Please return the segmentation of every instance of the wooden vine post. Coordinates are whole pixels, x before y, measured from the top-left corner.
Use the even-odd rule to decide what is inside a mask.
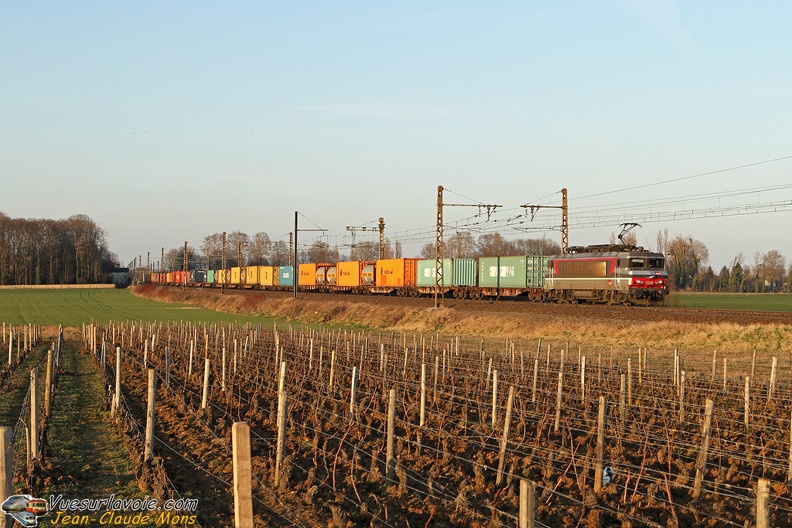
[[[603,484],[604,460],[604,432],[606,405],[606,400],[604,395],[599,396],[598,425],[597,434],[595,471],[594,482],[594,491],[599,492]]]
[[[388,479],[393,480],[395,477],[395,455],[394,442],[396,395],[395,389],[391,389],[389,392],[387,427],[386,460],[386,474]]]
[[[170,376],[171,358],[171,354],[170,347],[165,347],[165,383],[166,387],[170,387]]]
[[[679,393],[679,421],[684,423],[685,407],[685,391],[686,375],[686,371],[681,371]]]
[[[501,441],[499,459],[499,463],[496,481],[496,486],[500,486],[503,481],[503,473],[505,465],[505,458],[507,446],[512,410],[514,395],[514,386],[512,385],[509,390],[509,395],[508,395],[503,434]]]
[[[492,376],[492,414],[491,412],[492,427],[495,428],[497,423],[497,400],[498,378],[498,371],[493,369]]]
[[[53,348],[49,348],[47,359],[46,382],[45,390],[44,413],[45,419],[48,420],[50,416],[53,382],[53,376],[54,352]]]
[[[201,409],[205,410],[207,406],[208,400],[209,383],[210,371],[210,358],[206,356],[205,363],[204,376],[203,385],[202,400]]]
[[[534,360],[534,368],[532,388],[532,403],[536,402],[538,375],[539,362],[538,358]]]
[[[144,461],[147,461],[153,458],[153,433],[155,417],[156,385],[156,377],[154,368],[148,368],[148,390],[147,403],[145,447],[144,454]]]
[[[760,478],[758,481],[756,511],[756,528],[769,528],[769,511],[768,507],[769,489],[769,479]]]
[[[221,391],[224,392],[226,391],[226,347],[222,347],[221,368]]]
[[[530,481],[525,479],[520,479],[519,504],[519,528],[535,528],[535,504],[536,500],[534,484]]]
[[[30,453],[29,460],[38,459],[39,423],[38,386],[38,374],[36,369],[32,369],[30,373]]]
[[[421,369],[421,382],[420,407],[420,411],[419,426],[423,427],[425,423],[425,416],[426,394],[426,364],[422,362]]]
[[[189,379],[192,375],[193,365],[193,358],[195,347],[195,341],[191,339],[190,344],[190,349],[188,367],[188,371],[187,376]]]
[[[0,427],[0,444],[2,445],[3,453],[0,457],[0,493],[4,499],[12,496],[13,474],[13,428],[9,427]],[[9,517],[0,513],[0,528],[10,528],[14,525],[14,521]]]
[[[331,390],[332,392],[334,376],[335,362],[336,353],[333,349],[331,356],[331,363],[329,381],[329,390]]]
[[[116,416],[120,408],[121,388],[122,362],[121,347],[116,347],[116,367],[115,392],[111,408],[111,416]]]
[[[288,401],[288,397],[286,391],[282,391],[279,395],[278,402],[278,409],[277,422],[278,432],[276,448],[276,460],[274,480],[274,485],[279,486],[283,467],[283,456],[286,438],[286,418]]]
[[[232,427],[233,473],[234,504],[235,528],[253,528],[252,493],[251,481],[252,477],[250,432],[248,424],[244,422],[235,422]]]
[[[558,433],[560,429],[561,403],[562,404],[563,378],[563,371],[559,371],[558,378],[558,386],[557,395],[556,410],[554,426],[554,432]]]
[[[356,391],[358,372],[357,367],[353,365],[352,375],[350,395],[350,399],[349,416],[350,420],[354,420],[354,411]]]
[[[707,458],[707,454],[709,443],[714,405],[714,402],[710,399],[706,399],[704,422],[702,428],[702,439],[700,451],[695,465],[696,471],[694,484],[693,497],[698,497],[701,492]]]

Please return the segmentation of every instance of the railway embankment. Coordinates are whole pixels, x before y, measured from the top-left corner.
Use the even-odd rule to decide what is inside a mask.
[[[314,326],[330,325],[416,333],[435,333],[486,338],[505,338],[535,343],[541,338],[547,343],[592,347],[613,347],[618,350],[641,348],[711,352],[717,350],[748,354],[757,349],[792,358],[792,314],[688,309],[669,307],[643,307],[536,303],[513,301],[464,301],[445,299],[441,308],[435,310],[433,299],[300,293],[296,301],[290,292],[237,291],[194,288],[183,289],[148,285],[132,288],[133,294],[163,302],[192,304],[223,312],[265,315]]]

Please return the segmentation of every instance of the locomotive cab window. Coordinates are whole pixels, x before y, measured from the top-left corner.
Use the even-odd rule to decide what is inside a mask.
[[[642,269],[645,267],[646,261],[645,259],[641,258],[630,258],[629,261],[629,268],[634,269]]]
[[[650,258],[649,261],[649,268],[656,269],[660,269],[664,268],[664,259],[662,258]]]

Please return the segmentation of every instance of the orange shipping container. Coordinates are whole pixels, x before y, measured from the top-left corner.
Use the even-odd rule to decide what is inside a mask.
[[[363,263],[356,261],[351,261],[347,262],[339,262],[337,265],[337,285],[341,287],[358,287],[362,285],[362,273]]]
[[[276,268],[272,266],[259,266],[259,283],[263,286],[272,286],[276,283],[274,281]]]
[[[417,264],[418,259],[414,258],[406,258],[402,259],[389,259],[377,261],[377,281],[376,286],[398,287],[411,286],[415,286],[416,282]]]
[[[304,264],[299,264],[299,271],[298,286],[316,286],[317,270],[317,264],[311,263]]]

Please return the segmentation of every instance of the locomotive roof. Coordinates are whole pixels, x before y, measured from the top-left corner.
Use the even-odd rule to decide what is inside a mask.
[[[563,258],[612,257],[657,257],[664,258],[664,254],[646,250],[644,247],[637,246],[613,244],[603,244],[605,245],[579,246],[569,247],[566,253],[549,257],[550,259]]]

